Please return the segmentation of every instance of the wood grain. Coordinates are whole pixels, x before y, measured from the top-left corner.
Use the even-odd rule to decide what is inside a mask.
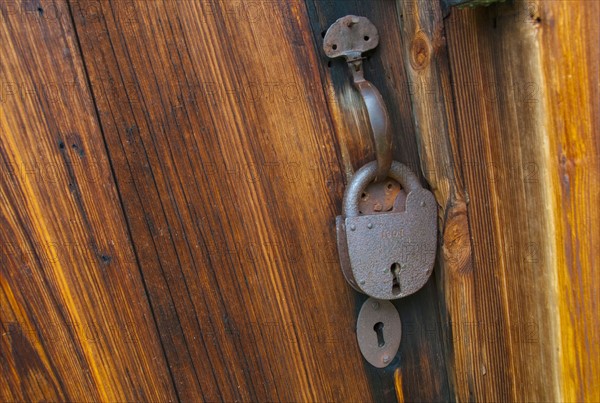
[[[540,91],[543,86],[540,73],[541,63],[535,52],[538,48],[537,27],[532,19],[517,15],[525,3],[470,10],[453,10],[446,23],[461,154],[461,161],[468,200],[468,210],[473,248],[474,269],[466,274],[473,283],[470,303],[466,304],[461,294],[447,294],[455,349],[462,360],[456,362],[457,379],[455,393],[461,401],[472,396],[479,400],[560,400],[556,353],[556,313],[552,302],[555,297],[556,278],[551,241],[547,235],[552,232],[552,223],[543,213],[548,206],[547,153],[544,144],[548,134],[544,129],[544,104]]]
[[[0,318],[2,330],[0,341],[0,400],[7,401],[167,401],[176,397],[135,258],[89,90],[68,7],[61,1],[35,3],[35,8],[3,8],[0,26],[0,71],[2,86],[0,125],[0,159],[2,178],[0,182],[0,243],[1,247],[0,290]]]
[[[0,212],[0,399],[7,401],[584,401],[600,401],[598,295],[600,175],[599,35],[600,3],[585,1],[514,2],[475,9],[453,9],[445,20],[437,2],[289,1],[282,2],[196,1],[26,0],[0,3]],[[393,118],[395,156],[427,180],[439,203],[440,241],[436,274],[421,292],[396,303],[404,325],[400,353],[387,369],[374,369],[363,361],[354,334],[356,316],[364,297],[353,292],[341,275],[335,243],[334,217],[339,213],[343,188],[355,169],[373,158],[364,106],[351,86],[344,62],[327,60],[321,50],[322,34],[333,21],[347,13],[368,16],[380,30],[381,44],[365,61],[366,76],[381,90]]]
[[[356,296],[347,285],[338,266],[334,226],[343,187],[339,147],[328,111],[315,47],[303,2],[252,3],[252,9],[239,2],[81,2],[72,2],[73,15],[125,213],[178,396],[182,400],[305,401],[370,400],[377,396],[395,396],[392,382],[387,389],[371,390],[355,337]],[[87,12],[97,4],[97,13]]]
[[[598,316],[600,301],[599,269],[600,265],[600,200],[600,88],[597,81],[600,76],[600,49],[598,45],[600,38],[600,2],[576,1],[570,2],[550,1],[537,3],[529,11],[530,17],[539,26],[540,56],[543,66],[544,93],[546,112],[549,187],[552,191],[551,203],[554,223],[555,261],[558,282],[555,305],[558,309],[560,342],[555,346],[558,350],[562,399],[566,401],[600,401],[600,321]]]
[[[399,306],[404,322],[404,343],[398,359],[386,370],[372,369],[361,357],[354,334],[355,318],[364,298],[352,292],[340,274],[335,246],[334,217],[338,213],[346,174],[372,157],[365,123],[364,110],[353,93],[342,114],[332,119],[333,99],[323,90],[333,77],[341,84],[341,69],[331,76],[322,59],[314,18],[323,11],[313,7],[310,22],[303,2],[243,5],[239,2],[121,2],[73,1],[68,3],[28,2],[3,10],[10,18],[2,21],[8,95],[13,96],[13,81],[27,89],[58,83],[61,92],[56,105],[34,91],[35,99],[11,98],[3,112],[3,157],[6,168],[25,166],[15,181],[2,182],[5,215],[2,318],[4,328],[3,397],[7,400],[166,400],[245,401],[395,400],[394,374],[408,380],[400,395],[409,400],[447,399],[434,284]],[[383,60],[390,74],[377,58],[371,73],[394,107],[408,99],[406,87],[396,95],[390,88],[405,80],[390,51]],[[68,183],[34,182],[28,176],[37,155],[63,164],[50,172]],[[63,320],[68,343],[57,345],[44,330],[43,314]],[[415,137],[396,136],[397,158],[416,167]],[[42,262],[43,243],[54,237],[63,245],[83,245],[69,249],[56,261]],[[392,3],[381,3],[370,16],[395,22]],[[399,45],[397,25],[389,25],[387,48]],[[413,134],[409,120],[393,114],[395,125]],[[345,123],[355,136],[340,136],[339,125]],[[40,277],[40,281],[20,286],[24,276]],[[30,251],[37,265],[18,261]],[[98,175],[101,182],[79,182]],[[14,23],[25,16],[25,24],[15,28]],[[12,272],[23,263],[23,274]],[[36,120],[26,118],[39,109]],[[20,205],[27,196],[31,204]]]
[[[589,45],[597,35],[598,5],[559,1],[542,3],[520,2],[477,9],[452,10],[443,27],[438,9],[421,3],[399,4],[404,36],[415,44],[405,47],[405,60],[413,61],[411,73],[430,87],[434,95],[412,97],[418,136],[426,145],[421,148],[425,166],[433,166],[429,180],[442,207],[462,192],[465,196],[468,228],[450,232],[446,221],[438,275],[450,344],[447,351],[449,374],[456,400],[567,401],[596,401],[598,394],[598,320],[593,318],[598,294],[595,263],[598,259],[597,211],[598,199],[598,89],[587,82],[598,70],[598,51]],[[442,124],[451,147],[431,144],[434,123]],[[440,161],[450,161],[450,181],[437,167]],[[469,264],[456,265],[451,256],[464,256]],[[567,48],[572,32],[585,33]],[[445,66],[444,41],[449,51],[449,64]],[[453,97],[447,97],[448,70]],[[431,102],[439,96],[444,105]],[[453,131],[453,113],[457,127]]]
[[[400,22],[403,46],[398,57],[402,57],[411,90],[411,116],[415,126],[421,167],[438,203],[439,243],[436,275],[440,298],[441,327],[451,389],[460,390],[474,367],[471,351],[475,348],[472,338],[457,342],[456,337],[461,337],[451,325],[458,317],[461,323],[478,323],[474,310],[475,286],[473,278],[473,254],[466,193],[462,176],[463,167],[458,144],[458,136],[454,112],[453,96],[446,40],[443,27],[442,10],[437,2],[404,2],[398,1],[397,18]],[[465,396],[457,395],[462,401]]]

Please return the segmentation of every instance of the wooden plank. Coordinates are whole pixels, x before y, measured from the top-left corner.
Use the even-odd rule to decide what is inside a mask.
[[[421,167],[438,203],[439,243],[436,276],[440,298],[444,350],[447,362],[449,383],[459,401],[471,399],[469,395],[463,393],[471,373],[477,370],[474,361],[475,351],[480,340],[466,337],[452,325],[458,320],[458,329],[463,324],[477,324],[477,315],[473,310],[460,308],[473,306],[476,286],[473,275],[473,254],[467,206],[468,200],[465,193],[455,119],[449,63],[443,27],[442,11],[438,2],[408,2],[398,1],[397,13],[403,45],[399,55],[404,61],[408,83],[411,89],[411,117],[416,128]]]
[[[465,7],[471,7],[488,6],[491,4],[506,0],[442,0],[443,7],[456,7],[460,8]]]
[[[600,76],[600,1],[548,1],[536,3],[529,10],[529,15],[539,29],[540,54],[544,84],[545,113],[547,133],[549,188],[552,192],[551,199],[556,268],[558,280],[555,305],[558,309],[560,339],[555,347],[559,352],[561,399],[565,401],[600,401],[600,320],[598,316],[600,301],[600,229],[600,111],[600,88],[597,81]]]
[[[592,77],[599,77],[598,2],[520,2],[476,10],[454,10],[444,24],[437,2],[397,2],[398,20],[392,2],[306,2],[283,3],[199,2],[105,2],[73,0],[69,7],[62,2],[23,2],[18,8],[0,2],[1,147],[0,306],[0,397],[6,400],[374,400],[415,400],[598,400],[600,332],[597,321],[599,240],[599,90]],[[360,357],[353,330],[361,300],[344,283],[337,263],[333,217],[338,213],[345,177],[371,157],[364,113],[341,62],[328,65],[320,50],[319,32],[348,12],[369,16],[381,30],[383,43],[366,64],[368,75],[382,91],[393,112],[393,124],[405,134],[395,136],[396,156],[428,180],[439,202],[442,245],[436,270],[443,324],[438,323],[435,282],[398,304],[405,326],[400,358],[384,371],[371,368]],[[454,396],[448,396],[440,327]]]
[[[449,374],[457,400],[503,400],[548,401],[597,400],[598,321],[590,316],[597,304],[598,288],[594,263],[598,258],[598,231],[594,231],[598,218],[598,89],[587,78],[598,74],[598,50],[592,44],[597,36],[598,7],[585,3],[556,1],[540,3],[522,2],[472,10],[453,10],[442,28],[440,12],[426,2],[400,3],[404,37],[415,45],[406,47],[405,60],[425,60],[425,65],[411,65],[409,77],[422,79],[434,95],[415,94],[412,105],[422,141],[424,165],[434,167],[429,178],[441,205],[452,205],[452,187],[465,195],[468,228],[457,232],[462,240],[467,234],[471,240],[448,245],[456,252],[447,256],[447,227],[440,259],[443,270],[438,271],[447,321]],[[434,124],[444,122],[451,147],[432,145]],[[444,48],[446,39],[449,53],[450,80],[453,97],[448,97]],[[573,49],[563,46],[574,31],[583,33]],[[447,161],[450,153],[450,181],[437,166],[439,161]],[[455,265],[450,256],[465,256],[469,264]],[[432,101],[440,95],[445,109]],[[457,131],[453,131],[453,111],[456,117]]]
[[[554,304],[556,280],[552,248],[548,236],[553,226],[544,213],[549,203],[546,137],[544,126],[544,104],[540,94],[543,84],[540,73],[540,61],[536,54],[538,45],[536,23],[520,12],[526,4],[520,3],[472,10],[453,10],[446,23],[461,154],[461,163],[469,202],[468,210],[473,248],[473,298],[466,307],[459,295],[448,302],[450,315],[453,319],[453,334],[457,334],[455,348],[472,362],[470,368],[456,362],[457,380],[456,395],[462,399],[474,397],[483,400],[530,400],[558,401],[560,396],[556,361],[557,324]]]
[[[368,123],[365,114],[365,108],[357,92],[352,87],[347,65],[342,59],[331,61],[322,52],[322,37],[329,26],[339,18],[349,14],[367,16],[379,30],[380,44],[375,51],[367,55],[364,65],[366,76],[381,92],[388,108],[394,131],[394,159],[403,162],[422,177],[416,132],[411,113],[411,93],[413,89],[407,76],[405,62],[399,58],[398,51],[406,47],[400,34],[401,26],[397,16],[395,3],[387,1],[363,2],[364,1],[308,1],[308,5],[314,39],[319,51],[319,65],[327,96],[328,105],[342,153],[343,166],[348,177],[363,164],[374,159]],[[371,385],[376,394],[375,401],[390,400],[384,392],[396,390],[399,400],[414,401],[445,401],[450,398],[447,380],[436,286],[433,277],[425,287],[416,294],[395,302],[404,326],[398,361],[383,370],[368,367]],[[388,375],[393,370],[394,378]],[[362,303],[362,296],[356,301]]]
[[[127,2],[74,1],[72,9],[115,175],[163,345],[180,400],[305,401],[370,400],[384,392],[371,390],[355,337],[356,298],[339,270],[335,239],[334,219],[341,201],[343,183],[338,142],[329,117],[317,55],[303,2],[199,2],[166,0]],[[394,394],[393,386],[386,391],[389,400]]]
[[[165,401],[176,398],[131,244],[88,86],[68,7],[64,1],[49,1],[0,4],[0,78],[2,85],[0,121],[0,159],[2,178],[0,182],[0,319],[2,330],[0,338],[0,400],[5,401]]]

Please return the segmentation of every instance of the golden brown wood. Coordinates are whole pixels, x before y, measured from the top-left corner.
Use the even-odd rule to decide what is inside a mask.
[[[600,151],[600,88],[597,83],[600,76],[600,1],[549,1],[536,3],[534,8],[529,8],[529,16],[539,28],[540,54],[542,64],[543,90],[548,157],[546,172],[548,189],[552,192],[550,199],[555,247],[553,259],[557,276],[556,301],[552,303],[558,310],[558,349],[561,395],[564,401],[600,401],[600,321],[598,315],[600,303]]]
[[[341,201],[342,183],[338,145],[331,123],[304,2],[255,3],[251,9],[238,2],[183,2],[161,1],[127,3],[123,2],[72,2],[73,15],[123,205],[177,393],[181,400],[301,401],[390,399],[395,394],[390,376],[386,386],[372,391],[354,333],[357,298],[341,276],[335,245],[334,219]],[[91,16],[87,10],[98,4],[97,12]]]
[[[2,176],[0,183],[0,244],[1,248],[0,285],[0,400],[6,401],[165,401],[176,398],[135,259],[94,109],[68,8],[63,1],[45,2],[30,10],[3,8],[0,24],[0,69],[2,87],[0,122],[0,160]]]
[[[461,337],[451,325],[459,317],[461,323],[477,323],[477,316],[473,308],[475,293],[475,283],[472,275],[473,265],[471,238],[458,144],[446,43],[444,35],[442,13],[438,2],[399,2],[397,4],[397,17],[400,22],[402,41],[400,57],[404,60],[408,84],[410,88],[412,117],[415,123],[422,169],[438,203],[440,247],[438,251],[436,274],[439,286],[445,350],[450,366],[448,377],[453,388],[464,385],[474,366],[471,352],[477,345],[471,337],[457,342],[456,337]]]
[[[405,340],[400,357],[386,370],[372,369],[361,357],[354,334],[355,319],[362,300],[342,279],[335,248],[334,216],[338,213],[344,181],[340,165],[360,164],[372,157],[332,130],[342,119],[330,117],[323,83],[330,78],[320,59],[320,44],[314,39],[304,2],[259,5],[257,9],[230,2],[120,2],[74,1],[30,3],[5,11],[12,17],[2,21],[6,82],[23,82],[26,89],[58,84],[61,92],[55,104],[37,93],[16,96],[3,105],[3,161],[8,173],[13,165],[24,171],[2,183],[3,226],[2,318],[2,398],[8,400],[100,400],[105,401],[232,400],[393,400],[395,393],[392,373],[403,373],[408,385],[402,393],[407,399],[432,400],[447,397],[433,283],[401,306]],[[62,179],[57,183],[28,177],[37,157],[60,165],[50,171]],[[417,162],[413,136],[398,136],[400,160]],[[43,244],[55,238],[60,246],[73,245],[54,261],[45,262]],[[396,21],[388,6],[377,8],[373,16]],[[397,26],[390,26],[388,48],[398,39]],[[46,328],[45,317],[60,319],[60,328]],[[400,96],[389,95],[391,106],[408,95],[405,89]],[[394,78],[403,81],[400,66],[391,65]],[[51,331],[67,337],[64,345],[52,338]],[[376,81],[389,93],[390,77]],[[340,147],[355,151],[342,160]],[[349,105],[363,117],[362,105]],[[411,121],[394,119],[399,127]],[[24,259],[28,252],[37,260]]]
[[[0,247],[0,396],[2,400],[116,401],[223,400],[264,401],[377,400],[600,401],[598,304],[599,218],[599,37],[600,2],[518,2],[471,10],[454,10],[444,21],[437,2],[374,2],[100,1],[0,3],[0,164]],[[338,17],[352,13],[368,16],[380,29],[381,45],[365,63],[366,75],[383,92],[396,129],[395,156],[427,179],[440,205],[441,244],[435,278],[421,292],[397,303],[404,324],[400,358],[385,370],[372,369],[361,357],[354,335],[355,318],[363,298],[350,290],[339,271],[333,218],[338,214],[344,183],[356,168],[373,157],[364,109],[341,61],[329,62],[322,53],[320,34]]]
[[[519,2],[476,9],[453,10],[444,23],[435,2],[398,2],[408,75],[416,89],[411,100],[424,170],[441,207],[443,242],[437,271],[447,327],[449,377],[457,400],[568,401],[598,401],[598,360],[599,330],[596,315],[598,299],[597,267],[593,266],[598,259],[598,118],[598,89],[589,78],[598,76],[598,25],[598,3],[552,1],[539,3]],[[573,33],[579,36],[572,42]]]
[[[556,318],[553,305],[556,280],[549,235],[552,231],[551,223],[543,213],[548,204],[547,151],[543,145],[548,134],[544,129],[543,99],[538,95],[542,85],[539,60],[534,53],[537,47],[536,26],[530,19],[516,18],[513,14],[524,5],[518,4],[471,11],[453,10],[446,24],[455,98],[455,108],[460,136],[461,163],[469,202],[468,210],[473,248],[474,269],[466,274],[474,283],[471,302],[465,305],[463,296],[448,294],[454,345],[463,361],[457,361],[456,395],[464,400],[472,396],[482,400],[559,400],[556,360]]]

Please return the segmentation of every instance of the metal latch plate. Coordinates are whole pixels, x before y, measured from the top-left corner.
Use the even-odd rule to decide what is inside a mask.
[[[378,368],[383,368],[390,364],[395,356],[400,345],[401,337],[401,324],[400,317],[392,302],[368,298],[362,306],[358,316],[357,325],[357,338],[360,350],[365,359],[372,365]]]

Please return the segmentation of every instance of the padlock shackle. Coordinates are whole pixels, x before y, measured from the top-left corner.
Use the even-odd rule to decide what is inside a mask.
[[[361,195],[364,190],[376,177],[378,164],[376,160],[366,164],[354,173],[348,184],[344,195],[343,204],[342,215],[346,217],[354,217],[359,215],[359,203]],[[388,177],[398,181],[407,194],[422,187],[417,177],[409,168],[397,161],[393,161],[389,172]]]

